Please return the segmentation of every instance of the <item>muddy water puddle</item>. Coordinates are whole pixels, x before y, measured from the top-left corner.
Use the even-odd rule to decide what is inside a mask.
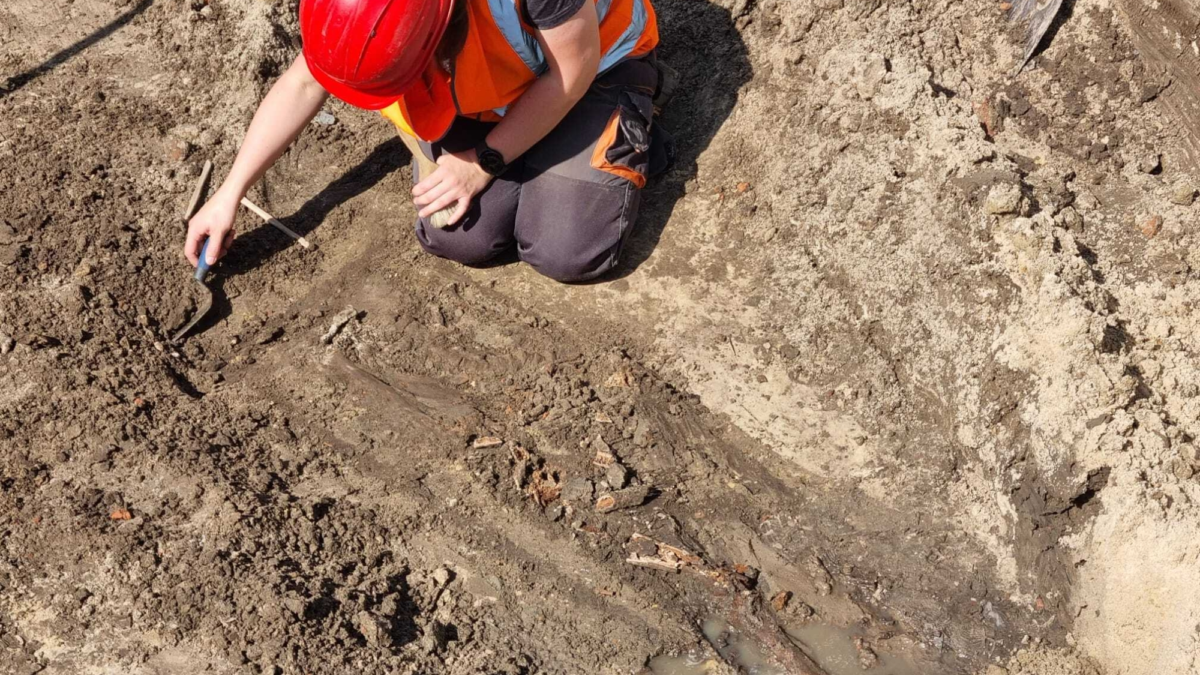
[[[823,624],[813,624],[787,631],[788,636],[828,675],[919,675],[918,670],[901,658],[874,649],[875,664],[865,669],[854,641],[857,636],[854,630]],[[771,664],[762,650],[752,643],[731,632],[727,623],[721,619],[711,618],[703,622],[702,631],[706,639],[718,652],[724,661],[750,675],[787,675],[785,671]],[[707,654],[693,651],[679,656],[661,655],[650,660],[649,669],[655,675],[707,675],[718,671],[719,662]]]
[[[863,667],[861,655],[854,642],[856,634],[853,630],[825,624],[813,624],[787,631],[788,635],[829,675],[919,675],[918,671],[910,664],[902,658],[872,648],[875,664],[867,668]]]
[[[755,645],[731,632],[728,623],[718,618],[711,618],[704,621],[702,631],[706,639],[718,652],[724,660],[749,675],[787,675],[784,671],[770,664],[763,652]],[[718,662],[709,657],[695,654],[689,654],[681,656],[659,656],[651,660],[649,666],[654,675],[703,675],[717,671]]]

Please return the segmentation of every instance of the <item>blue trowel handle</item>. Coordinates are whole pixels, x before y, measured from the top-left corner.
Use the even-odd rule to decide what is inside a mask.
[[[198,261],[194,278],[198,281],[203,282],[211,266],[208,264],[206,254],[207,248],[211,240],[207,238],[206,239],[199,254]]]

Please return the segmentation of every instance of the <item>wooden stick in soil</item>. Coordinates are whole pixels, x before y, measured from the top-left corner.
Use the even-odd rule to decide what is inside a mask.
[[[409,150],[417,164],[417,174],[414,179],[419,182],[437,169],[438,165],[424,154],[416,138],[400,130],[398,136]],[[430,224],[439,229],[444,229],[450,226],[450,219],[455,207],[451,206],[434,213],[429,219]]]
[[[302,246],[307,249],[313,247],[305,238],[284,225],[270,214],[246,198],[241,198],[241,204],[253,212],[265,221],[278,229],[296,241]]]
[[[204,191],[207,182],[213,167],[211,160],[206,160],[204,164],[200,175],[196,183],[189,202],[183,214],[182,219],[186,226],[198,206]]]

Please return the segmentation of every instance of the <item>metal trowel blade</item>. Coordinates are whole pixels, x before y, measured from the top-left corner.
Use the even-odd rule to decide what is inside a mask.
[[[207,285],[197,279],[192,280],[204,290],[200,295],[202,299],[194,315],[189,322],[184,325],[172,338],[172,342],[177,342],[201,321],[212,307],[212,292]]]
[[[1063,0],[1014,0],[1008,15],[1010,21],[1027,21],[1024,53],[1023,58],[1014,73],[1019,73],[1025,66],[1042,40],[1061,8]]]

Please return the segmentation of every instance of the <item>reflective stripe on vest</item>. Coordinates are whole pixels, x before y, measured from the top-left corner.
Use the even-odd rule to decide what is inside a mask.
[[[519,5],[512,0],[488,0],[488,5],[492,18],[507,42],[535,76],[540,76],[548,68],[538,40],[522,26]],[[618,39],[603,52],[598,74],[602,74],[630,55],[645,31],[648,19],[647,0],[628,0],[632,8],[630,21]],[[614,0],[595,0],[599,24],[603,25]],[[501,108],[495,110],[502,115]]]
[[[536,76],[541,75],[547,67],[547,63],[545,59],[540,46],[535,37],[524,30],[522,26],[517,3],[512,0],[488,0],[488,6],[493,20],[508,43],[529,69]]]
[[[603,73],[610,69],[633,52],[644,32],[647,24],[647,17],[646,0],[632,0],[633,12],[629,25],[617,41],[603,54],[599,68],[599,73]]]
[[[612,1],[613,0],[596,0],[596,9],[599,21],[602,21],[607,14]]]

